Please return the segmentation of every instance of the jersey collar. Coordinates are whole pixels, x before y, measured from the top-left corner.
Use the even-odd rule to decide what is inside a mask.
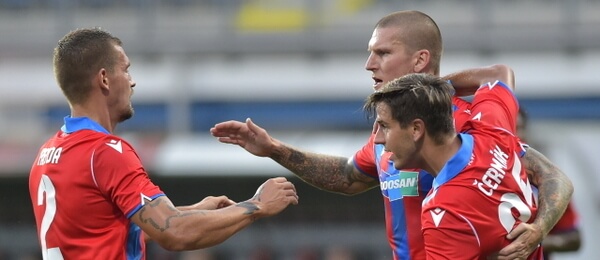
[[[473,135],[461,133],[458,135],[462,142],[461,146],[455,155],[447,162],[434,180],[433,187],[435,189],[441,185],[447,182],[456,176],[466,167],[470,160],[473,150]]]
[[[104,133],[109,134],[111,133],[96,122],[87,117],[79,117],[73,118],[67,115],[64,119],[64,125],[61,127],[61,131],[68,134],[81,130],[85,130],[86,129]]]

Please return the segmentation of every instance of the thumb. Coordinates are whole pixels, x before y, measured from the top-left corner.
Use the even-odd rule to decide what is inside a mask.
[[[251,118],[247,118],[246,121],[246,125],[247,125],[249,130],[252,132],[256,132],[261,129],[260,127],[253,123],[253,120],[252,122]]]

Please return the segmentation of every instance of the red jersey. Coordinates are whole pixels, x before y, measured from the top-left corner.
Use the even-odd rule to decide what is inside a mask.
[[[353,159],[356,168],[370,177],[378,179],[383,197],[385,213],[386,231],[389,243],[393,253],[393,260],[408,259],[425,259],[425,253],[421,225],[421,210],[422,202],[432,186],[433,178],[429,173],[418,169],[400,171],[395,169],[390,157],[393,153],[384,151],[384,145],[374,143],[375,134],[372,134],[365,146],[355,154]],[[455,125],[457,129],[470,119],[470,103],[458,97],[453,97]]]
[[[472,119],[464,125],[459,136],[463,140],[459,150],[445,165],[435,178],[433,187],[423,203],[422,221],[427,259],[483,259],[507,246],[510,242],[505,236],[517,225],[522,222],[532,223],[535,218],[537,209],[534,193],[520,160],[525,151],[519,139],[513,135],[518,107],[517,101],[510,89],[500,82],[482,86],[476,93],[471,107]],[[541,246],[528,259],[542,259]]]
[[[141,229],[128,219],[141,208],[145,197],[152,199],[165,194],[151,182],[140,161],[139,157],[129,143],[111,134],[95,122],[87,118],[75,118],[65,117],[65,124],[58,133],[47,141],[41,148],[33,164],[29,178],[29,189],[36,221],[39,239],[44,259],[145,259],[145,246]]]

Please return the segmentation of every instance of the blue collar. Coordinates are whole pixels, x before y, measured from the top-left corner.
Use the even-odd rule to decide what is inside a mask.
[[[73,118],[67,115],[64,119],[64,124],[61,128],[61,131],[68,134],[81,130],[87,129],[108,134],[110,134],[110,132],[101,126],[101,125],[87,117],[79,117]]]
[[[447,182],[456,176],[466,167],[470,160],[473,150],[474,144],[473,140],[473,136],[469,134],[460,133],[458,138],[461,138],[462,142],[461,146],[455,155],[447,162],[434,180],[433,189],[435,189],[441,185]]]

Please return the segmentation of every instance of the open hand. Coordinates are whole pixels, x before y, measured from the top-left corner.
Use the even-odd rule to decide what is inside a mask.
[[[228,121],[216,124],[215,126],[210,129],[211,134],[220,142],[230,144],[236,144],[245,149],[254,155],[262,157],[266,157],[271,154],[273,145],[273,140],[266,130],[253,123],[249,117],[245,122],[235,121]]]

